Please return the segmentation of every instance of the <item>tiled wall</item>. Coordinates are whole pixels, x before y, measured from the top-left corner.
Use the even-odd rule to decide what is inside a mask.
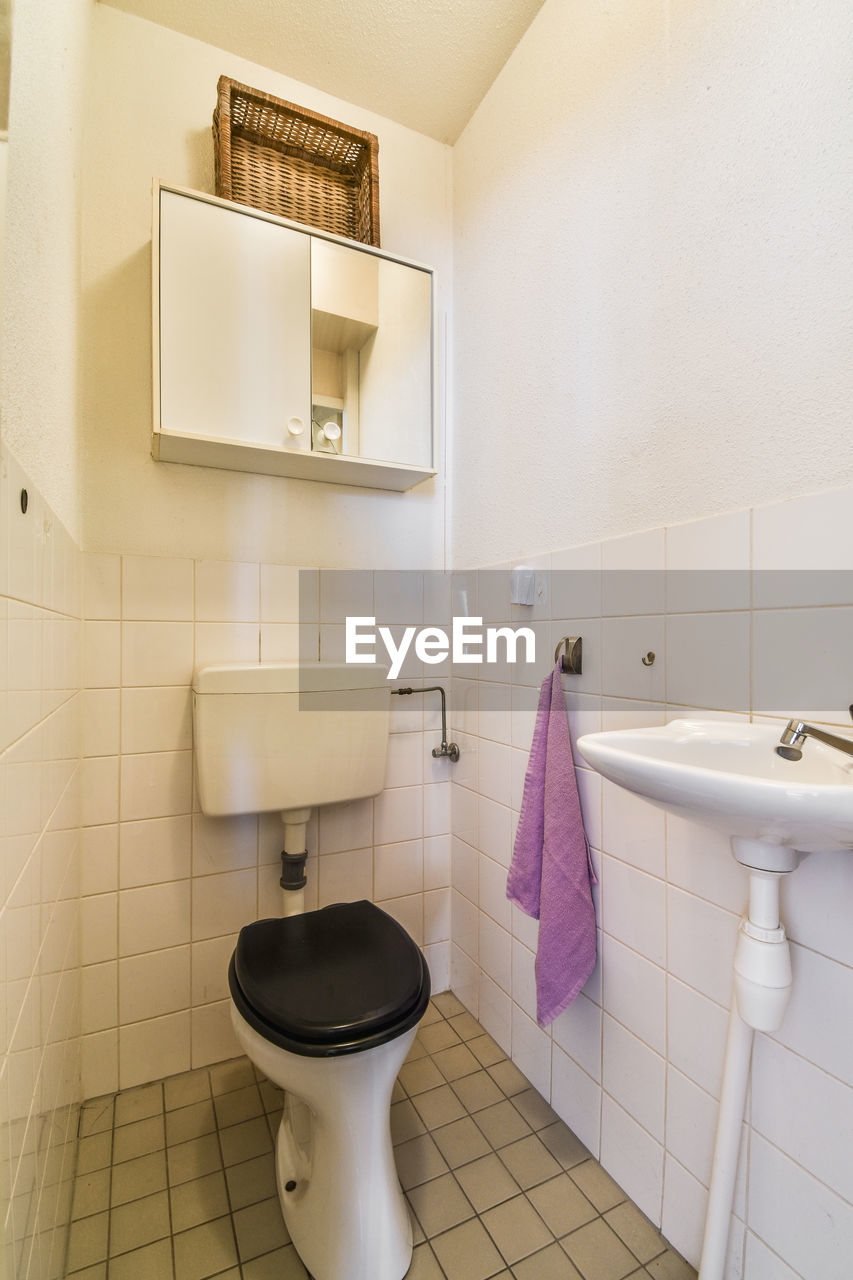
[[[226,966],[240,926],[256,918],[280,914],[280,854],[283,830],[277,815],[207,819],[194,799],[190,684],[194,665],[292,659],[299,656],[300,586],[304,619],[314,600],[323,658],[335,656],[342,642],[341,611],[355,591],[359,613],[374,603],[391,622],[404,578],[406,608],[422,609],[420,575],[377,574],[366,574],[300,570],[277,565],[93,554],[85,556],[82,811],[82,991],[84,1096],[92,1096],[223,1059],[238,1051],[230,1029]],[[309,827],[307,907],[366,896],[394,914],[426,949],[436,991],[446,988],[449,976],[450,785],[445,762],[432,760],[434,713],[418,699],[395,699],[385,789],[376,799],[327,808]]]
[[[79,609],[80,555],[74,543],[6,450],[0,451],[0,1034],[0,1197],[3,1202],[6,1274],[20,1280],[33,1276],[41,1280],[61,1276],[75,1155],[80,1082],[79,1056],[78,883],[79,857],[78,805]],[[21,491],[29,496],[26,514],[21,511]]]
[[[454,681],[454,733],[465,753],[453,778],[451,987],[630,1195],[681,1252],[698,1262],[721,1076],[735,934],[745,903],[746,873],[730,856],[727,839],[662,812],[578,766],[578,786],[598,877],[599,964],[576,1003],[544,1031],[535,1022],[534,957],[538,926],[505,900],[505,886],[532,731],[538,689],[507,670]],[[563,679],[572,733],[663,722],[684,715],[753,717],[802,713],[851,728],[846,706],[853,698],[853,493],[848,489],[548,555],[535,559],[541,592],[532,608],[509,607],[507,572],[465,575],[471,613],[531,625],[538,635],[540,678],[553,662],[555,642],[567,633],[584,637],[584,674]],[[853,860],[848,853],[810,855],[783,885],[783,918],[793,945],[794,990],[784,1024],[775,1036],[757,1035],[728,1276],[760,1280],[845,1280],[853,1253],[853,1183],[849,1156],[853,1119],[853,932]],[[640,661],[651,649],[657,657],[650,667]]]

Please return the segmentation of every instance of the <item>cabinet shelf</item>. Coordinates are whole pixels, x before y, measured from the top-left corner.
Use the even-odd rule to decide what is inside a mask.
[[[436,475],[437,470],[355,457],[284,449],[239,440],[169,432],[161,430],[154,433],[152,453],[156,460],[307,480],[345,484],[360,487],[403,492]]]

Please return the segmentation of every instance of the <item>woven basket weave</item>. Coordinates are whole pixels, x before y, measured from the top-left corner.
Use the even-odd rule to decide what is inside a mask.
[[[218,102],[213,117],[216,195],[374,246],[379,246],[378,138],[372,135],[221,76],[218,83]]]

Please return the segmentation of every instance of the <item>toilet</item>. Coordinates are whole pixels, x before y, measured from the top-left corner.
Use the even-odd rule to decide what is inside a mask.
[[[300,880],[289,864],[304,857],[304,830],[313,807],[377,794],[383,786],[389,722],[389,695],[383,668],[351,669],[343,665],[280,663],[199,668],[193,682],[194,743],[201,810],[212,815],[281,811],[285,826],[282,881],[294,885],[283,889],[282,916],[247,923],[240,932],[229,968],[232,1025],[241,1047],[260,1072],[286,1093],[276,1144],[277,1185],[285,1223],[297,1252],[314,1280],[403,1280],[412,1257],[412,1227],[395,1168],[390,1129],[391,1092],[430,999],[430,977],[421,951],[398,922],[369,901],[343,902],[305,913]]]

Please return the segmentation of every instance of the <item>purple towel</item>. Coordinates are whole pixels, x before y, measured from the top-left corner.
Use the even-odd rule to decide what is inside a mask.
[[[521,810],[507,885],[507,897],[533,918],[541,920],[535,966],[538,1022],[543,1027],[555,1019],[573,1001],[592,972],[596,959],[596,920],[590,885],[597,882],[590,860],[579,801],[559,663],[542,684],[529,762],[525,778]]]

